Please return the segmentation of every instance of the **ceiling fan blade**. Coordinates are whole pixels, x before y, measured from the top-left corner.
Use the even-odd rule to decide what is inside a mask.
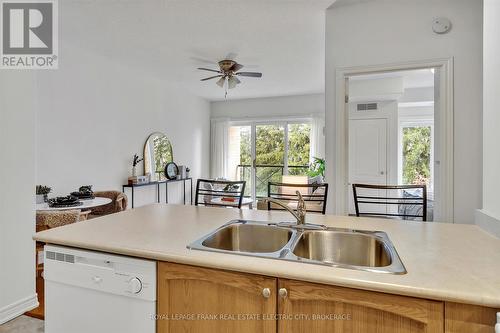
[[[205,81],[216,78],[224,76],[222,75],[217,75],[215,76],[209,77],[199,80],[201,81]]]
[[[230,78],[229,76],[228,83],[228,88],[231,89],[235,88],[237,85],[238,84],[242,82],[237,78],[238,77],[232,76]]]
[[[224,85],[225,81],[225,77],[221,77],[216,83],[218,86],[222,88]]]
[[[244,66],[238,63],[235,63],[231,68],[232,71],[235,72],[236,72],[243,68]]]
[[[200,67],[196,69],[201,70],[202,70],[218,73],[222,73],[218,70],[215,70],[206,68],[202,68]]]
[[[236,74],[236,75],[248,77],[255,77],[259,78],[262,77],[262,73],[254,72],[239,72],[237,73]]]

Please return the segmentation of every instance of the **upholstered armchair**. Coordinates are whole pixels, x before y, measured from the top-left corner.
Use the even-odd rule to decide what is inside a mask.
[[[123,193],[118,191],[97,191],[93,193],[97,197],[101,197],[108,198],[112,200],[112,202],[106,205],[101,206],[93,208],[91,213],[88,219],[116,213],[126,210],[128,204],[128,200],[127,196]]]

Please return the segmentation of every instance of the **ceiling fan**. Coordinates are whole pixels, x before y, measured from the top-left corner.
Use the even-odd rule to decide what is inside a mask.
[[[217,78],[220,79],[215,83],[222,88],[225,86],[226,80],[227,82],[226,88],[231,89],[235,88],[241,82],[238,77],[253,77],[258,78],[262,77],[262,73],[256,72],[239,72],[244,66],[240,64],[233,60],[226,59],[218,62],[219,68],[221,69],[217,70],[206,68],[199,68],[197,69],[212,72],[219,74],[205,78],[200,81],[205,81]],[[227,95],[227,89],[225,94]]]

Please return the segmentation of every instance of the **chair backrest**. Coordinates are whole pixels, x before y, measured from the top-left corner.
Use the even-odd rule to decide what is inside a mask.
[[[280,200],[288,203],[291,208],[295,209],[298,199],[296,192],[297,190],[301,193],[306,205],[306,212],[313,212],[325,214],[327,201],[328,189],[328,183],[308,184],[296,184],[272,182],[268,182],[268,197]],[[268,201],[267,206],[267,210],[283,210],[283,208]]]
[[[96,216],[100,216],[112,214],[120,212],[126,210],[128,202],[128,197],[123,193],[118,191],[114,191],[98,191],[94,192],[94,196],[107,198],[112,200],[112,202],[106,205],[101,206],[92,208],[92,212],[91,215]]]
[[[242,181],[215,180],[205,179],[198,179],[196,187],[195,202],[196,206],[200,205],[220,207],[226,207],[241,208],[246,182]]]
[[[427,194],[426,185],[380,185],[358,184],[352,184],[356,216],[363,216],[397,218],[405,220],[413,220],[420,219],[427,222]]]

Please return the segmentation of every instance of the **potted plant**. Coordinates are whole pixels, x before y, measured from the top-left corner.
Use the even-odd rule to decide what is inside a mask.
[[[137,176],[137,172],[136,167],[142,160],[143,162],[143,158],[138,158],[140,157],[136,154],[134,154],[133,162],[132,173],[132,177],[136,177]]]
[[[39,204],[46,202],[48,199],[48,195],[52,190],[50,187],[42,185],[37,185],[36,188],[36,203]]]
[[[310,165],[309,170],[307,173],[309,177],[313,178],[314,177],[321,176],[322,183],[324,181],[325,171],[325,159],[320,158],[316,157],[313,157],[313,161]]]

